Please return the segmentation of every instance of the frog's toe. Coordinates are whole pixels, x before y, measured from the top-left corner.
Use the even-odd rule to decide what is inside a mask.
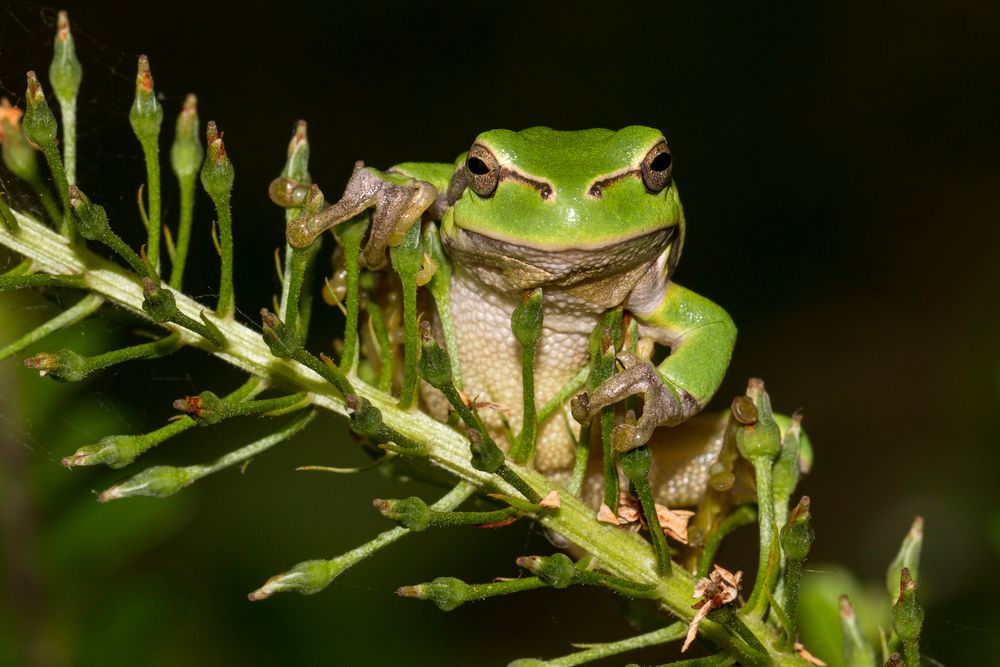
[[[631,395],[641,395],[643,399],[642,413],[636,424],[622,424],[617,426],[612,437],[615,449],[624,452],[647,443],[658,425],[676,423],[684,419],[683,407],[676,395],[665,383],[651,363],[624,351],[617,356],[623,369],[591,392],[579,395],[570,406],[573,416],[582,423],[597,413],[603,408],[617,403]]]

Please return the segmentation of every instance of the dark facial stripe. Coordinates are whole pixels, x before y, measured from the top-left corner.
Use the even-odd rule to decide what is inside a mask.
[[[548,182],[541,180],[532,178],[510,168],[505,166],[501,166],[500,177],[501,181],[511,180],[523,183],[537,190],[543,199],[550,199],[553,195],[553,188]]]
[[[605,188],[627,178],[641,175],[639,167],[621,172],[594,181],[588,190],[588,196],[595,198],[600,198]]]

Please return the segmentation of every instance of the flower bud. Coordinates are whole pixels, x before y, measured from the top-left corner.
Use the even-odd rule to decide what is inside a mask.
[[[127,435],[111,435],[103,438],[96,443],[79,448],[74,454],[62,459],[62,464],[68,468],[80,466],[105,465],[114,468],[121,468],[131,463],[139,453],[143,450],[141,436]]]
[[[156,466],[147,469],[99,494],[97,499],[102,502],[128,497],[139,496],[165,497],[175,493],[189,484],[193,481],[192,475],[184,468],[169,466]]]
[[[774,483],[774,494],[776,501],[785,506],[797,486],[800,475],[800,466],[799,462],[801,447],[801,414],[794,414],[781,441],[781,450],[773,467]]]
[[[263,586],[247,595],[250,601],[257,601],[268,598],[275,593],[292,591],[307,595],[316,593],[324,589],[338,573],[331,565],[331,561],[323,560],[310,560],[295,565],[290,570],[270,578]]]
[[[173,170],[179,180],[192,177],[197,174],[204,157],[204,151],[201,144],[198,132],[199,128],[199,120],[197,112],[197,99],[195,95],[189,94],[176,121],[174,142],[171,147],[170,157]]]
[[[511,319],[512,331],[517,341],[523,346],[531,346],[536,344],[541,334],[543,323],[542,294],[541,288],[537,288],[525,293],[522,302],[514,309]]]
[[[24,360],[24,366],[38,370],[40,375],[46,375],[60,381],[75,382],[83,379],[90,373],[87,364],[87,358],[69,349],[65,349],[52,353],[41,353]]]
[[[101,205],[93,203],[87,197],[78,187],[72,184],[69,188],[69,201],[73,211],[71,219],[82,236],[89,240],[105,240],[111,231],[110,224],[105,210]]]
[[[162,288],[146,276],[143,280],[143,289],[145,296],[142,306],[143,310],[156,322],[164,323],[176,317],[178,311],[174,295],[168,290]]]
[[[765,390],[763,380],[751,379],[746,394],[756,410],[756,418],[744,400],[739,399],[739,409],[734,408],[734,415],[742,427],[736,429],[736,442],[741,455],[748,460],[759,459],[773,460],[781,450],[781,432],[772,414],[769,396]]]
[[[421,374],[425,381],[432,386],[439,389],[452,383],[452,371],[450,358],[446,350],[440,347],[434,337],[428,322],[424,320],[421,324],[421,354],[419,362]]]
[[[77,97],[82,77],[82,67],[77,57],[67,13],[60,10],[57,21],[57,34],[54,43],[53,59],[50,65],[49,72],[50,81],[57,98],[64,104]]]
[[[365,399],[360,399],[356,407],[350,413],[350,426],[351,430],[359,435],[370,438],[375,438],[383,434],[385,427],[382,417],[381,411]]]
[[[630,481],[634,484],[639,484],[648,483],[648,475],[651,467],[652,459],[652,454],[649,446],[643,446],[623,452],[619,456],[619,460],[622,470]]]
[[[279,317],[265,308],[260,310],[263,328],[263,339],[273,355],[280,358],[290,357],[300,346],[295,335]]]
[[[459,579],[451,577],[439,577],[428,583],[402,587],[397,590],[397,594],[404,597],[409,597],[431,601],[444,611],[451,611],[468,601],[467,592],[470,586]]]
[[[890,598],[898,595],[902,569],[907,568],[911,577],[915,582],[918,577],[918,569],[923,540],[923,518],[917,516],[903,541],[899,551],[887,571],[886,583]]]
[[[924,617],[924,612],[917,599],[915,581],[911,578],[909,569],[904,567],[901,572],[899,587],[899,596],[892,610],[892,628],[904,643],[910,642],[915,643],[919,641]]]
[[[303,183],[309,183],[311,179],[308,168],[310,149],[307,132],[307,123],[303,119],[296,122],[295,130],[288,146],[286,165],[281,175]]]
[[[234,169],[226,150],[222,133],[218,132],[215,122],[209,121],[206,128],[207,154],[201,169],[201,181],[204,188],[214,201],[223,200],[228,200],[234,183]]]
[[[788,560],[800,562],[806,560],[815,536],[814,530],[811,524],[811,518],[809,510],[811,499],[807,496],[803,496],[796,507],[792,511],[787,523],[780,531],[780,541],[781,547]]]
[[[40,146],[55,146],[57,139],[57,124],[54,116],[46,100],[44,92],[36,76],[34,71],[28,71],[27,76],[26,109],[23,120],[24,131],[27,138],[34,143]]]
[[[205,391],[197,396],[190,396],[174,401],[173,408],[185,412],[201,425],[213,425],[232,415],[226,402],[211,391]]]
[[[129,121],[136,136],[141,143],[155,143],[158,138],[164,114],[162,107],[157,101],[147,55],[139,55],[138,62],[135,93],[134,101],[129,114]]]
[[[433,512],[426,502],[417,497],[411,497],[399,500],[389,500],[377,499],[373,501],[373,505],[387,518],[396,521],[406,528],[417,532],[425,530],[430,524]]]
[[[489,436],[484,437],[478,430],[469,428],[468,432],[471,454],[471,465],[478,470],[492,474],[496,472],[505,461],[504,453]]]
[[[843,647],[844,663],[849,666],[876,665],[874,651],[865,636],[853,607],[846,594],[839,597],[839,610],[843,640]]]
[[[548,585],[554,588],[561,589],[568,587],[576,581],[577,570],[572,560],[566,555],[562,553],[556,553],[549,557],[533,556],[518,558],[516,562],[519,566],[528,570],[539,577]]]

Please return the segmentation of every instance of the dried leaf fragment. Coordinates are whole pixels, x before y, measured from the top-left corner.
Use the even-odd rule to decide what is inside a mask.
[[[827,663],[811,654],[800,642],[795,642],[794,649],[798,655],[811,664],[821,667],[826,667]]]
[[[627,522],[619,519],[619,518],[606,504],[602,503],[597,514],[598,521],[615,525],[619,525]]]
[[[539,506],[543,508],[559,508],[561,504],[560,496],[558,491],[552,490],[543,498],[539,502]]]
[[[694,585],[693,598],[703,598],[692,607],[698,610],[691,622],[681,652],[685,652],[693,641],[697,634],[697,629],[701,621],[711,611],[735,600],[738,595],[742,571],[733,573],[715,564],[713,571],[708,578],[702,578]]]

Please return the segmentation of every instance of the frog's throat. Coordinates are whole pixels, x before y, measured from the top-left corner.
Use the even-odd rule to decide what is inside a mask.
[[[466,230],[456,229],[454,234],[442,236],[442,240],[455,263],[472,273],[481,281],[503,291],[511,292],[539,287],[572,290],[581,286],[594,286],[616,277],[628,274],[640,274],[675,242],[678,228],[674,226],[621,241],[601,248],[550,250],[521,246]]]

